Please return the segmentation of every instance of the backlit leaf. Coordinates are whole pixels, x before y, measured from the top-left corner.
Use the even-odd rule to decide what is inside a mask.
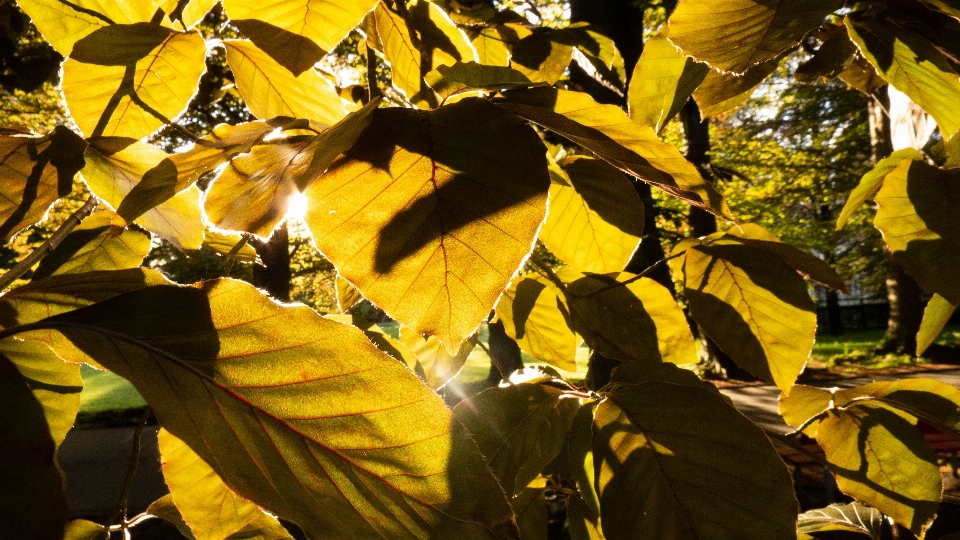
[[[789,394],[782,393],[779,398],[779,411],[785,422],[789,425],[799,429],[805,423],[812,418],[824,412],[830,407],[833,400],[833,394],[830,390],[799,384],[795,384]],[[812,437],[816,437],[818,421],[813,421],[803,432]]]
[[[518,525],[520,529],[520,540],[548,540],[548,514],[547,509],[548,501],[544,498],[547,488],[547,477],[540,476],[521,490],[519,494],[510,502],[516,514]]]
[[[203,246],[216,252],[224,256],[230,257],[238,261],[250,263],[258,261],[258,255],[255,248],[247,242],[244,241],[243,235],[239,233],[218,231],[207,228],[204,232],[204,237]],[[240,242],[244,242],[238,250],[237,247]]]
[[[336,281],[336,290],[338,309],[343,313],[347,311],[354,305],[363,299],[362,295],[345,279],[337,274]]]
[[[844,280],[827,262],[807,252],[781,241],[758,224],[748,223],[731,228],[727,233],[729,238],[734,238],[743,243],[752,246],[757,247],[774,254],[806,278],[817,282],[822,285],[848,293]]]
[[[695,346],[689,326],[681,309],[667,289],[650,278],[637,278],[629,273],[584,276],[571,272],[561,274],[568,287],[567,301],[571,312],[573,327],[593,349],[608,357],[627,362],[656,362],[663,361],[680,364],[697,362]]]
[[[960,91],[960,75],[951,67],[950,58],[942,52],[927,38],[912,30],[889,21],[876,21],[856,20],[847,16],[845,21],[851,37],[856,43],[862,54],[890,84],[902,92],[934,118],[943,133],[951,134],[960,129],[960,109],[956,108],[955,97]]]
[[[922,434],[910,422],[888,409],[861,405],[840,410],[831,410],[820,423],[816,439],[823,449],[831,471],[835,475],[838,487],[845,493],[873,507],[919,535],[928,527],[936,512],[941,499],[942,486],[940,473],[936,464],[936,456],[927,444]]]
[[[754,0],[681,0],[669,20],[669,38],[686,53],[722,71],[742,73],[753,66],[776,57],[784,51],[798,44],[808,32],[819,27],[827,15],[844,6],[841,0],[785,0],[774,2],[758,2]]]
[[[960,215],[952,211],[952,201],[960,201],[960,169],[941,169],[921,161],[904,160],[884,178],[883,184],[875,198],[878,208],[873,224],[883,233],[884,241],[892,252],[893,260],[902,266],[923,288],[939,294],[952,304],[960,304]]]
[[[474,90],[494,91],[515,88],[523,88],[542,85],[533,82],[517,70],[508,67],[490,66],[471,62],[467,63],[457,62],[450,66],[442,65],[426,75],[425,80],[441,98],[445,99],[453,95]]]
[[[275,518],[266,514],[252,502],[237,495],[226,486],[216,472],[183,442],[162,428],[158,436],[164,478],[179,512],[197,540],[219,540],[231,538],[231,534],[250,528],[258,528],[261,540],[288,539],[292,538]]]
[[[309,69],[296,77],[251,42],[243,40],[225,40],[227,60],[236,79],[237,88],[253,115],[261,119],[283,116],[313,120],[326,125],[334,124],[348,114],[335,88],[315,70]]]
[[[87,143],[64,126],[57,126],[52,133],[41,137],[16,135],[12,136],[0,136],[0,239],[5,243],[20,230],[41,220],[49,208],[58,198],[68,195],[72,190],[73,177],[84,165],[83,155]]]
[[[68,517],[67,501],[63,492],[61,478],[55,462],[55,446],[45,419],[43,409],[14,365],[0,353],[0,408],[4,413],[0,418],[0,459],[0,518],[3,522],[4,535],[13,538],[44,540],[62,540]]]
[[[261,50],[267,53],[296,76],[308,70],[348,34],[376,4],[378,0],[224,0],[224,8],[232,23]]]
[[[889,156],[879,161],[872,170],[864,175],[857,186],[850,194],[838,217],[836,230],[840,230],[854,213],[870,198],[879,190],[885,177],[896,168],[903,160],[922,160],[923,156],[914,148],[905,148],[894,152]]]
[[[110,231],[112,212],[102,211],[90,215],[63,240],[54,251],[42,259],[31,279],[36,280],[52,275],[87,272],[101,270],[119,270],[139,267],[150,250],[151,240],[149,235],[133,229],[124,230],[119,236],[113,236]]]
[[[63,93],[71,116],[83,133],[139,139],[155,131],[164,124],[164,119],[173,120],[185,110],[189,101],[196,92],[200,78],[205,69],[206,45],[200,34],[173,32],[143,58],[128,66],[87,64],[70,57],[63,65]]]
[[[239,154],[247,152],[277,127],[266,122],[256,121],[236,125],[220,124],[213,128],[211,133],[184,151],[173,154],[169,157],[177,167],[177,182],[171,191],[175,193],[181,191],[197,181],[203,174],[214,169]]]
[[[616,106],[598,104],[587,94],[550,88],[527,89],[504,92],[505,98],[494,101],[500,106],[523,118],[559,134],[584,147],[618,168],[675,196],[719,215],[726,215],[728,211],[722,197],[679,152],[673,145],[659,141],[653,129],[633,123],[623,110]]]
[[[163,520],[176,527],[179,533],[189,540],[196,540],[191,530],[184,520],[179,510],[174,503],[171,495],[169,493],[150,504],[145,513]]]
[[[452,354],[461,342],[474,333],[530,250],[543,217],[549,181],[544,147],[532,129],[502,110],[474,97],[430,112],[395,108],[373,110],[371,124],[353,147],[332,165],[329,171],[306,190],[310,205],[305,218],[319,249],[361,293],[395,319],[419,333],[437,336]]]
[[[208,219],[219,228],[249,232],[266,238],[287,215],[292,199],[323,173],[340,154],[350,148],[368,125],[377,103],[372,103],[359,111],[352,113],[336,125],[313,137],[296,137],[284,142],[254,146],[250,152],[235,157],[214,181],[205,198],[204,204]]]
[[[91,191],[115,209],[136,184],[149,174],[175,174],[175,167],[166,153],[154,146],[146,143],[136,142],[117,150],[111,147],[112,139],[96,141],[85,153],[87,164],[81,173]],[[191,186],[140,216],[135,222],[182,250],[198,250],[202,244],[204,227],[199,206],[200,191],[196,186]]]
[[[886,80],[878,74],[876,70],[871,63],[867,60],[857,51],[852,61],[847,66],[837,77],[851,87],[869,95],[874,93],[878,89],[887,84]]]
[[[533,81],[554,84],[559,80],[571,62],[573,54],[573,47],[556,39],[552,30],[543,30],[523,38],[514,44],[511,51],[510,64],[512,68],[520,72]]]
[[[508,336],[516,341],[520,348],[534,358],[568,371],[576,371],[575,357],[580,340],[570,328],[566,309],[562,294],[549,280],[535,276],[527,276],[516,280],[504,292],[497,305],[497,315],[504,325],[504,329]]]
[[[456,537],[470,539],[517,538],[510,508],[469,435],[439,398],[400,363],[377,350],[357,329],[324,319],[305,306],[280,306],[251,286],[241,282],[224,280],[201,284],[196,288],[165,286],[148,288],[46,321],[115,372],[131,381],[153,408],[162,426],[188,444],[236,493],[298,524],[309,537],[394,538]]]
[[[654,381],[617,387],[598,407],[594,424],[593,447],[604,535],[609,539],[660,538],[703,540],[730,538],[733,530],[737,538],[764,540],[795,540],[798,506],[786,468],[762,430],[739,413],[716,392],[706,389]]]
[[[60,445],[73,425],[80,406],[80,392],[83,386],[79,365],[67,363],[55,355],[51,349],[42,343],[35,341],[19,341],[12,338],[0,340],[0,356],[5,357],[15,365],[38,402],[42,406],[47,425],[55,446]]]
[[[803,533],[811,533],[833,531],[846,531],[864,534],[868,535],[872,540],[881,540],[882,525],[885,517],[877,510],[856,502],[843,505],[835,504],[824,508],[807,511],[799,515],[798,532]]]
[[[960,7],[955,0],[923,0],[923,3],[935,10],[953,17],[956,19],[960,19]]]
[[[917,335],[917,355],[921,356],[937,338],[955,311],[957,306],[952,304],[940,295],[935,294],[929,301],[924,311],[923,317],[919,331]]]
[[[820,79],[830,81],[842,73],[853,60],[857,50],[850,38],[845,26],[836,26],[830,25],[825,28],[820,38],[822,42],[810,59],[798,66],[794,74],[794,78],[797,82],[806,83],[812,83]]]
[[[780,61],[779,57],[765,62],[748,69],[744,74],[738,75],[711,70],[692,94],[701,111],[702,116],[706,118],[715,117],[736,108],[748,99],[756,88],[770,75],[775,71]]]
[[[641,57],[634,70],[630,83],[628,95],[629,115],[634,122],[652,127],[659,132],[680,110],[710,71],[707,65],[696,62],[691,58],[682,54],[666,37],[662,32],[655,37],[645,42]]]
[[[834,393],[836,405],[842,407],[854,402],[863,400],[874,401],[897,409],[919,418],[960,440],[960,390],[949,384],[929,378],[912,378],[902,380],[877,382],[853,388],[839,390]]]
[[[560,453],[575,416],[581,405],[579,398],[554,387],[538,384],[523,383],[509,386],[490,388],[458,404],[454,409],[455,416],[469,431],[508,496],[518,495]]]
[[[18,0],[16,4],[27,13],[43,36],[62,56],[71,55],[74,43],[98,29],[111,24],[130,24],[150,21],[156,12],[168,0],[146,0],[134,2],[118,2],[106,0],[76,0],[69,2],[58,0]]]
[[[200,22],[206,15],[218,2],[218,0],[189,0],[182,12],[178,15],[188,30]],[[167,0],[166,4],[163,8],[168,17],[172,17],[180,0]]]
[[[574,22],[568,26],[556,31],[559,40],[575,47],[573,58],[584,72],[595,80],[615,93],[622,96],[626,86],[626,71],[623,59],[613,39],[605,35],[601,28],[582,22]]]
[[[740,366],[759,378],[773,383],[788,394],[812,350],[816,328],[816,311],[804,281],[791,267],[778,258],[770,257],[763,249],[729,240],[718,240],[711,244],[692,247],[686,251],[684,295],[689,301],[692,315],[705,332]]]
[[[67,523],[62,540],[109,540],[110,534],[108,529],[102,525],[86,520],[78,519]]]
[[[550,188],[550,203],[547,219],[540,231],[539,238],[553,254],[577,271],[595,273],[621,272],[638,247],[643,230],[644,206],[629,178],[612,166],[600,160],[576,156],[560,162],[568,176],[571,186],[552,184]]]
[[[485,65],[498,66],[506,67],[510,65],[510,53],[505,44],[503,39],[494,27],[488,27],[480,30],[479,34],[470,41],[476,50],[478,55],[478,62]]]
[[[416,365],[408,365],[418,376],[422,377],[430,388],[437,389],[444,385],[459,373],[473,349],[476,343],[475,339],[469,339],[460,343],[458,350],[453,354],[449,353],[442,345],[438,339],[432,336],[423,336],[406,327],[400,327],[400,342],[416,356]]]

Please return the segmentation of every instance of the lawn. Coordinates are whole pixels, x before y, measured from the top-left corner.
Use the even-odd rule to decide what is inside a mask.
[[[84,365],[80,371],[85,384],[81,396],[81,413],[90,416],[145,407],[146,403],[129,382],[119,376]],[[890,360],[872,357],[871,351],[883,336],[883,330],[867,330],[847,333],[839,336],[818,336],[810,359],[827,364],[839,356],[848,357],[859,352],[863,353],[867,364],[875,363],[877,367],[885,367]],[[477,347],[470,355],[464,367],[456,377],[461,384],[475,383],[486,379],[490,366],[489,358],[483,348]],[[579,383],[586,376],[588,349],[582,346],[577,352],[577,370],[573,372],[558,370],[561,375],[575,383]],[[948,345],[960,345],[960,326],[946,328],[936,343]],[[396,337],[399,330],[395,322],[381,325],[387,333]],[[487,343],[487,331],[485,323],[480,330],[481,343]],[[523,353],[525,363],[536,364],[536,360]],[[912,361],[905,358],[897,361]]]

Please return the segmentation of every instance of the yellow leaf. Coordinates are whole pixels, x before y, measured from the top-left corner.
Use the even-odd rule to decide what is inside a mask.
[[[479,34],[470,41],[478,53],[478,62],[485,65],[500,66],[506,67],[510,65],[510,54],[502,38],[495,28],[489,27],[482,29]]]
[[[73,177],[83,166],[83,153],[87,143],[64,126],[58,126],[52,133],[41,137],[16,135],[0,137],[0,240],[5,242],[22,229],[43,219],[49,207],[60,197],[71,193]]]
[[[163,475],[177,509],[197,540],[222,540],[252,525],[260,529],[258,538],[273,540],[283,538],[292,538],[275,518],[265,513],[255,504],[230,490],[216,472],[182,441],[162,428],[158,434]]]
[[[135,142],[116,152],[108,151],[106,141],[99,141],[99,147],[90,146],[85,154],[87,165],[81,173],[91,191],[111,206],[116,207],[147,172],[169,161],[169,156],[157,147],[145,143]],[[145,213],[135,221],[148,230],[164,238],[181,250],[197,250],[202,245],[204,230],[199,204],[200,192],[196,186],[192,186]]]
[[[68,109],[81,131],[87,135],[98,135],[124,137],[139,139],[153,132],[165,123],[161,118],[173,120],[184,111],[195,92],[205,66],[206,45],[200,34],[171,32],[167,39],[134,65],[127,66],[86,64],[70,58],[63,65],[63,91]]]
[[[476,344],[476,339],[472,338],[461,342],[457,351],[453,354],[447,352],[438,339],[432,336],[423,336],[406,327],[401,327],[399,341],[416,356],[417,361],[416,366],[408,366],[416,373],[433,389],[437,389],[444,385],[459,373]]]
[[[338,307],[341,313],[345,313],[354,305],[363,299],[362,295],[345,279],[339,275],[336,276],[336,292]]]
[[[572,268],[580,272],[605,273],[622,271],[639,245],[643,227],[644,206],[631,182],[623,173],[603,161],[582,157],[574,157],[561,162],[572,185],[568,187],[555,183],[551,185],[548,217],[538,236],[550,251]]]
[[[521,121],[485,101],[472,97],[430,112],[395,108],[374,110],[370,124],[351,149],[305,191],[310,203],[306,218],[318,248],[363,295],[413,331],[438,337],[452,354],[488,314],[529,251],[543,217],[549,181],[545,151],[535,132]]]
[[[812,350],[816,328],[816,310],[803,279],[794,269],[762,248],[741,244],[733,240],[720,239],[710,244],[690,247],[686,252],[684,294],[689,301],[693,317],[710,337],[739,365],[754,375],[775,384],[788,394]]]
[[[76,0],[69,2],[57,0],[18,0],[17,5],[26,12],[46,40],[63,56],[69,56],[76,42],[99,28],[114,24],[130,24],[150,21],[159,7],[172,0],[144,0],[132,2],[120,2],[109,0]]]
[[[326,54],[330,51],[360,23],[366,13],[373,8],[378,0],[224,0],[224,8],[232,23],[261,49],[296,76],[309,69]]]
[[[258,255],[254,247],[245,242],[238,250],[237,245],[243,241],[243,235],[239,233],[216,231],[208,228],[204,232],[204,237],[203,246],[213,250],[225,256],[230,256],[238,261],[251,263],[258,261]]]
[[[88,272],[102,270],[119,270],[139,267],[143,260],[150,251],[151,239],[149,235],[137,230],[124,230],[118,237],[111,234],[111,220],[114,214],[109,211],[101,211],[89,216],[66,237],[53,252],[42,259],[31,279],[36,280],[51,275]]]
[[[520,348],[536,359],[553,365],[566,371],[576,371],[576,351],[580,340],[570,328],[566,314],[567,310],[561,292],[548,280],[535,276],[529,276],[517,279],[502,295],[497,305],[497,315],[503,323],[506,333],[517,342]]]
[[[224,42],[227,53],[227,60],[235,76],[238,90],[253,115],[263,120],[283,116],[313,120],[325,125],[334,124],[348,114],[336,90],[315,70],[308,70],[295,77],[291,73],[252,43],[244,40],[228,40]]]
[[[191,28],[200,22],[213,7],[217,4],[218,0],[189,0],[181,15],[182,21],[187,30]],[[163,9],[168,16],[172,15],[180,0],[167,0]]]

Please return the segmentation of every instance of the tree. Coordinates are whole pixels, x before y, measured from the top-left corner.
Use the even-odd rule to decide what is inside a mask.
[[[10,535],[26,538],[91,538],[135,525],[122,502],[106,523],[70,521],[53,454],[77,415],[80,362],[107,369],[133,382],[157,416],[168,495],[147,511],[203,538],[289,537],[275,516],[294,522],[311,538],[542,538],[546,529],[545,493],[561,482],[571,538],[793,538],[834,526],[865,532],[884,515],[920,537],[935,518],[943,489],[935,457],[915,425],[919,420],[958,437],[960,390],[933,380],[911,379],[830,391],[795,384],[815,341],[816,315],[805,278],[836,289],[845,285],[830,265],[752,223],[736,223],[721,194],[676,148],[656,137],[661,124],[569,88],[563,73],[572,62],[603,86],[624,88],[628,66],[613,40],[590,23],[548,28],[485,2],[225,0],[224,13],[242,38],[191,31],[213,4],[207,0],[113,3],[18,0],[46,40],[64,57],[62,89],[73,127],[58,125],[46,133],[6,132],[0,138],[3,194],[0,209],[5,242],[70,193],[78,173],[92,195],[38,248],[0,278],[0,397],[3,401],[0,509]],[[912,99],[933,115],[945,136],[936,166],[915,150],[886,157],[855,189],[839,219],[876,192],[876,221],[895,259],[936,297],[922,331],[938,331],[958,297],[952,213],[940,204],[954,196],[957,132],[946,95],[960,84],[944,39],[960,21],[946,3],[909,4],[916,21],[902,27],[903,8],[867,5],[841,16],[837,1],[753,5],[731,11],[729,2],[681,0],[663,42],[671,77],[644,101],[659,119],[672,117],[696,88],[731,88],[729,74],[763,68],[817,29],[843,29],[851,53],[840,63],[898,84],[908,78]],[[396,340],[360,318],[340,323],[305,306],[283,303],[247,283],[225,277],[181,286],[141,264],[155,235],[186,253],[207,243],[235,261],[255,259],[250,243],[267,242],[300,204],[315,245],[336,268],[341,307],[363,296],[404,326]],[[667,267],[676,278],[695,321],[738,366],[782,389],[781,412],[797,433],[766,434],[682,364],[696,362],[696,348],[684,313],[669,289],[649,276]],[[580,389],[547,367],[506,372],[510,383],[488,389],[450,409],[436,392],[462,367],[479,325],[493,314],[499,359],[525,352],[546,364],[569,368],[580,342],[619,364],[602,388]],[[638,274],[628,267],[644,233],[638,181],[732,224],[708,236],[684,238]],[[817,440],[841,490],[861,502],[800,516],[789,473],[770,440],[793,447],[802,433]],[[218,50],[253,120],[194,134],[182,117]],[[356,28],[364,35],[367,93],[336,87],[315,65]],[[144,140],[161,128],[176,130],[192,145],[172,154]],[[873,516],[873,522],[842,522],[845,509]],[[708,63],[721,86],[684,54]],[[701,70],[703,84],[685,79],[688,68]],[[566,466],[547,470],[565,448]]]

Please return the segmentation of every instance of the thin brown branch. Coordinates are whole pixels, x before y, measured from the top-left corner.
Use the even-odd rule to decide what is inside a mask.
[[[32,252],[15,266],[0,277],[0,292],[5,289],[29,270],[45,256],[55,250],[68,234],[79,225],[82,220],[92,213],[98,203],[97,196],[91,195],[82,207],[68,217],[46,242]]]
[[[152,409],[148,406],[144,411],[137,425],[133,438],[133,451],[121,495],[116,508],[106,523],[106,527],[110,528],[120,519],[125,519],[129,494],[132,488],[134,478],[141,451],[141,438],[142,432],[152,413]]]
[[[366,50],[366,74],[368,90],[368,100],[371,102],[382,95],[378,85],[376,68],[377,66],[377,60],[375,51],[367,45]]]

